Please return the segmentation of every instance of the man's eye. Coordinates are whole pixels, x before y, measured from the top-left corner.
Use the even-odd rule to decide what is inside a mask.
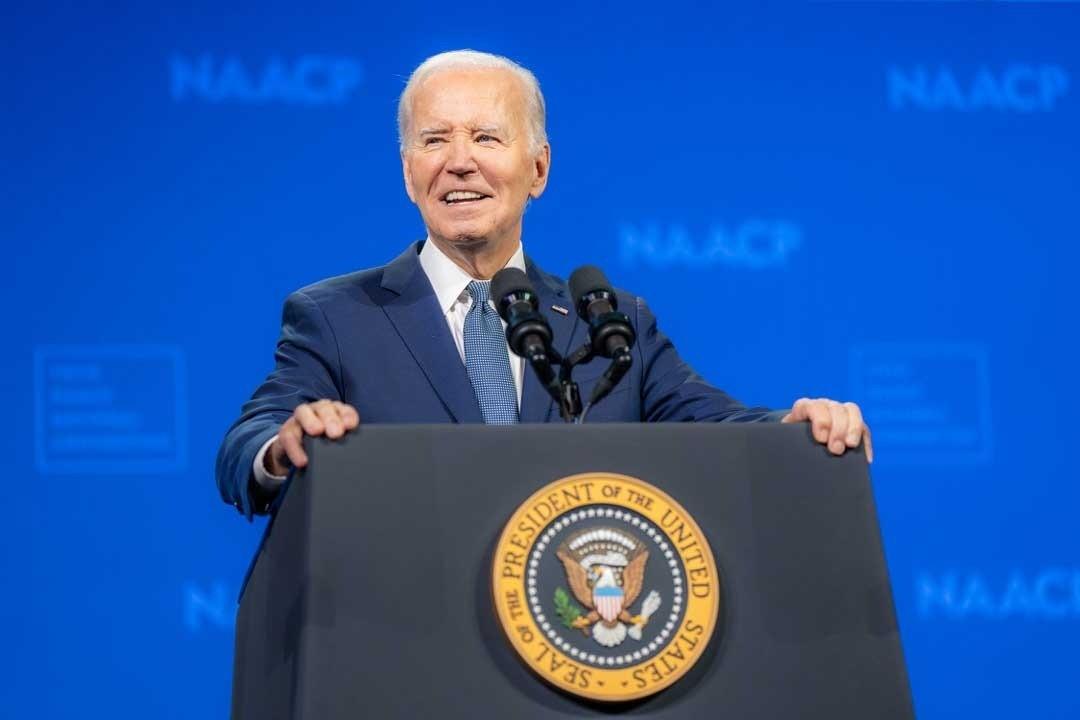
[[[476,140],[479,142],[494,142],[498,140],[493,136],[485,134],[482,134],[477,136]]]
[[[430,137],[425,140],[424,145],[432,145],[436,143],[440,143],[443,142],[443,138],[437,137]]]

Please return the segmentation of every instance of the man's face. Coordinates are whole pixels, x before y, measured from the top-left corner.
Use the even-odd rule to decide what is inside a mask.
[[[531,153],[523,84],[509,71],[497,69],[468,69],[442,71],[427,79],[412,95],[411,121],[402,156],[405,185],[410,199],[417,205],[432,239],[458,246],[487,245],[493,249],[516,247],[521,235],[521,220],[528,197],[538,198],[546,185],[550,153],[547,144],[536,153]]]

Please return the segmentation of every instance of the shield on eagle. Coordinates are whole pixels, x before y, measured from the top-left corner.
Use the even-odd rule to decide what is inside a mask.
[[[598,587],[594,587],[593,594],[594,604],[597,611],[603,620],[609,623],[613,623],[618,618],[622,608],[624,596],[623,590],[617,586],[613,587]]]

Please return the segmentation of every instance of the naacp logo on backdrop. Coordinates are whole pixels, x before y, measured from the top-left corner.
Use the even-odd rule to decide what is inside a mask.
[[[658,269],[679,268],[691,268],[700,269],[718,266],[747,270],[782,269],[786,267],[790,257],[803,246],[803,232],[799,225],[788,220],[772,218],[749,218],[739,223],[724,224],[714,223],[704,232],[691,232],[686,225],[679,223],[623,223],[618,230],[619,256],[623,265],[632,267],[640,265]]]
[[[934,66],[919,65],[904,67],[895,65],[888,68],[887,79],[889,105],[893,110],[956,111],[970,112],[990,110],[1026,113],[1053,111],[1069,89],[1069,75],[1061,65],[1014,63],[998,69],[983,66],[968,72],[944,65]]]
[[[1024,619],[1038,621],[1080,621],[1080,568],[1065,566],[1052,566],[1002,572],[949,569],[938,571],[922,570],[916,578],[915,591],[916,606],[920,619],[955,621],[1011,621]]]
[[[209,103],[284,104],[315,106],[343,104],[350,99],[363,78],[362,65],[354,58],[308,54],[292,59],[273,58],[261,63],[251,63],[232,56],[221,58],[208,54],[192,56],[176,54],[169,61],[170,94],[175,102],[198,101]]]
[[[679,680],[701,657],[715,629],[721,601],[717,567],[705,536],[686,510],[660,490],[640,480],[610,473],[589,473],[561,479],[539,490],[521,505],[508,522],[496,547],[492,572],[494,601],[503,630],[521,659],[544,680],[572,694],[599,700],[627,700],[651,695]]]

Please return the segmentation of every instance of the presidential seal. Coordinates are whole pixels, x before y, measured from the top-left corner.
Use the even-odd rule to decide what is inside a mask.
[[[504,632],[523,661],[545,680],[568,693],[596,700],[619,701],[644,697],[668,687],[684,675],[702,655],[716,627],[721,598],[717,568],[704,534],[685,510],[664,492],[638,479],[610,473],[587,473],[552,482],[525,501],[509,520],[496,546],[492,570],[495,607]]]

